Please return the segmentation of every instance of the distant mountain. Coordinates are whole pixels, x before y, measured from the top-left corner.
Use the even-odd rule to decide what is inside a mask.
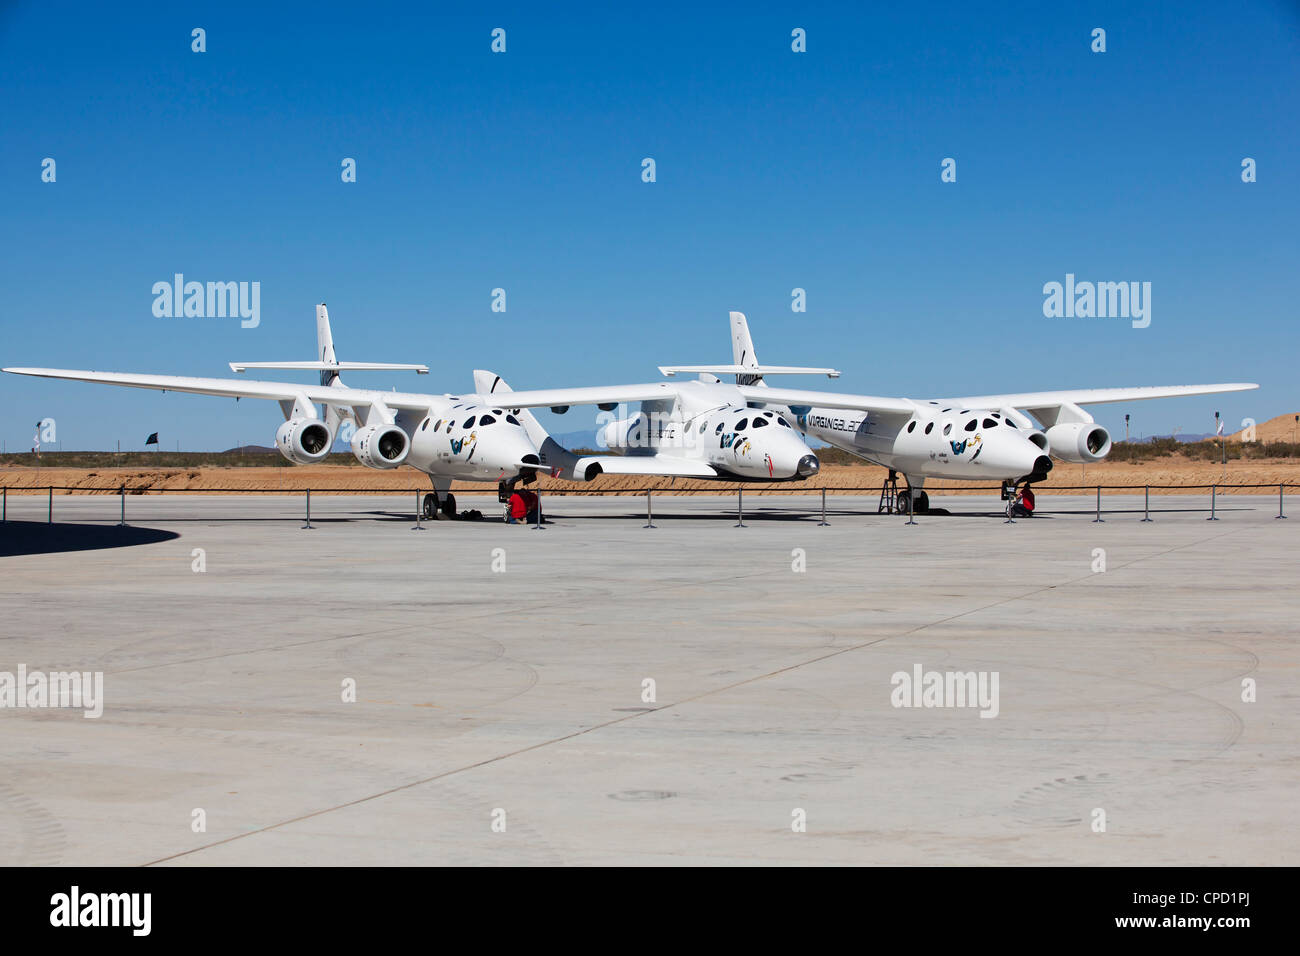
[[[242,445],[226,450],[221,454],[243,454],[248,455],[275,454],[279,453],[274,446],[246,445]]]

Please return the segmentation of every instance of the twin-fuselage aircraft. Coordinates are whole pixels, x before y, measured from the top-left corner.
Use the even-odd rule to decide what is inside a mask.
[[[308,464],[324,461],[338,437],[349,435],[352,454],[365,466],[385,471],[406,464],[430,476],[433,490],[422,503],[426,515],[455,515],[452,481],[496,482],[503,501],[517,482],[531,483],[539,472],[574,481],[593,481],[603,474],[683,477],[731,482],[779,482],[811,478],[821,467],[809,437],[905,475],[908,488],[899,494],[899,510],[925,511],[929,504],[923,488],[927,478],[998,481],[1011,485],[1045,479],[1053,456],[1068,462],[1100,461],[1111,450],[1111,438],[1081,405],[1254,389],[1253,383],[1026,393],[937,400],[919,400],[770,387],[765,377],[794,374],[840,374],[834,369],[759,365],[744,315],[731,312],[733,365],[660,367],[666,377],[695,372],[697,379],[643,384],[513,391],[491,371],[474,371],[475,391],[464,395],[387,392],[345,387],[339,374],[349,370],[429,370],[421,365],[341,362],[336,358],[326,305],[316,306],[318,359],[310,362],[230,363],[236,373],[255,368],[317,371],[319,384],[307,384],[37,368],[6,368],[9,373],[216,396],[278,400],[286,420],[276,432],[276,447],[291,463]],[[590,455],[569,451],[547,434],[530,410],[543,407],[562,414],[575,405],[595,405],[605,414],[635,403],[640,410],[604,422],[598,439],[611,453]],[[735,384],[722,381],[720,375],[735,375]]]

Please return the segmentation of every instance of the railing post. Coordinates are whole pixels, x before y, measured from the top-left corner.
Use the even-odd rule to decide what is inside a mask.
[[[1219,520],[1216,516],[1217,483],[1212,486],[1212,499],[1211,516],[1205,520],[1209,521],[1215,521]]]
[[[52,508],[53,486],[50,486],[48,492],[48,514],[47,523],[52,524]]]
[[[415,493],[415,505],[416,525],[410,530],[417,531],[423,531],[422,522],[421,492],[417,489]]]
[[[1105,523],[1101,516],[1101,487],[1099,484],[1096,488],[1096,517],[1092,523]]]
[[[3,496],[0,499],[0,523],[4,523],[7,519],[7,485],[0,492]]]
[[[743,486],[738,489],[738,521],[735,527],[745,527],[743,520]]]
[[[124,483],[121,484],[119,489],[120,505],[120,519],[118,525],[120,527],[126,527],[125,516],[125,488]]]
[[[647,521],[643,527],[649,529],[655,528],[652,517],[651,489],[647,488],[646,493]]]
[[[824,487],[821,491],[821,519],[818,526],[828,526],[829,524],[826,519],[826,490]]]
[[[1149,492],[1150,488],[1149,484],[1145,486],[1144,499],[1144,517],[1140,522],[1153,522],[1149,515]]]
[[[1283,495],[1284,483],[1279,483],[1279,512],[1275,519],[1285,519],[1286,517],[1283,512]]]
[[[313,530],[310,520],[310,496],[311,492],[308,488],[306,491],[306,519],[304,524],[300,529],[307,530]]]
[[[904,525],[915,525],[919,524],[914,520],[915,499],[909,486],[907,497],[908,507],[908,520]]]
[[[540,482],[538,482],[538,488],[535,494],[537,499],[536,510],[536,522],[532,530],[545,530],[542,525],[542,510],[540,490]]]

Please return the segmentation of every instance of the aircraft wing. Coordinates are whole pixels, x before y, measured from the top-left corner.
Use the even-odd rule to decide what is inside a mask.
[[[565,408],[575,405],[613,405],[633,402],[675,398],[679,386],[671,383],[658,382],[641,385],[630,385],[562,388],[516,391],[500,394],[499,403],[502,407],[519,408]]]
[[[841,393],[752,386],[736,386],[747,401],[795,407],[814,407],[862,410],[870,414],[885,415],[912,415],[916,408],[916,403],[906,399],[876,396],[854,395]]]
[[[989,408],[1010,407],[1030,410],[1051,408],[1069,404],[1082,405],[1224,393],[1257,389],[1259,385],[1252,383],[1230,383],[1224,384],[1088,389],[964,397],[941,400],[944,405],[968,408]]]
[[[36,368],[3,368],[4,372],[23,375],[222,397],[243,397],[289,401],[305,396],[309,402],[345,406],[369,405],[378,402],[390,408],[423,411],[429,407],[428,396],[297,383],[286,383],[143,374]]]
[[[683,477],[718,478],[718,472],[706,463],[659,454],[655,455],[614,455],[581,457],[574,465],[574,472],[582,475],[591,464],[599,464],[602,472],[608,474]]]

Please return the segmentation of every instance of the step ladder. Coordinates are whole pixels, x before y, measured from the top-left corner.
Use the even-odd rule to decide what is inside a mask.
[[[882,487],[880,500],[878,508],[878,513],[892,514],[896,512],[896,508],[898,497],[898,473],[891,469]]]

